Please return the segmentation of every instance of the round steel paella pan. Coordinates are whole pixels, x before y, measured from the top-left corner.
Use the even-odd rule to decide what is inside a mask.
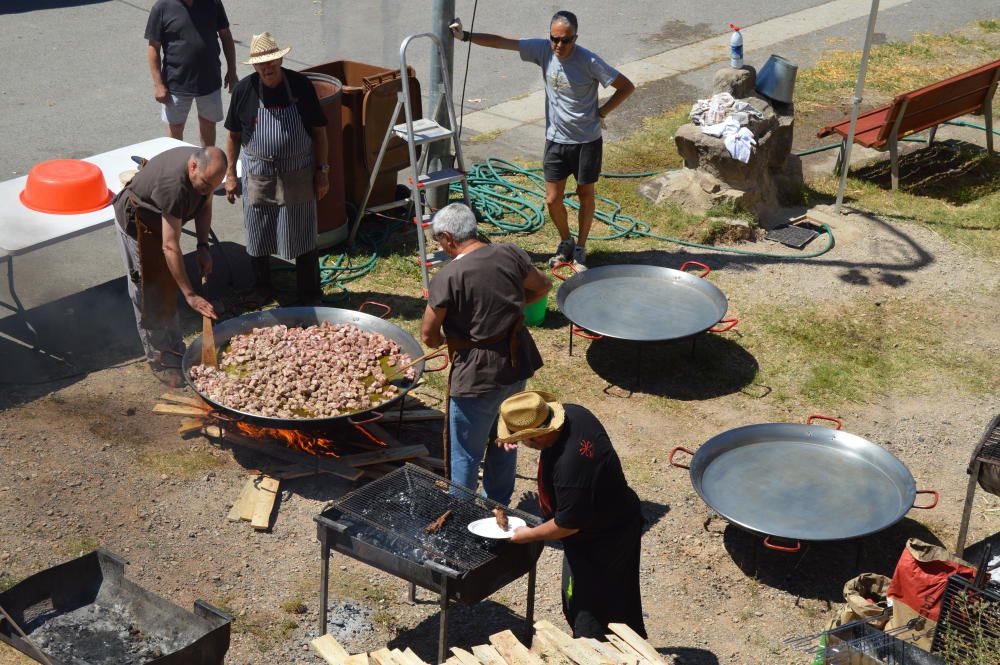
[[[801,545],[786,547],[770,542],[771,536],[791,541],[832,541],[852,539],[877,533],[900,521],[911,508],[934,508],[939,498],[935,490],[917,490],[911,472],[895,456],[873,442],[841,430],[840,420],[823,416],[810,416],[805,423],[765,423],[736,428],[712,437],[695,452],[682,447],[672,449],[669,460],[672,465],[689,470],[692,486],[709,507],[733,524],[765,537],[765,546],[795,552]],[[933,494],[933,502],[925,506],[915,506],[916,494]],[[674,460],[680,451],[692,455],[689,466]],[[817,419],[836,423],[836,429],[811,424]]]
[[[690,260],[677,269],[646,265],[619,265],[597,266],[565,278],[556,271],[572,264],[558,264],[552,270],[553,274],[564,281],[557,293],[557,305],[572,325],[591,333],[591,337],[609,337],[628,341],[657,342],[686,338],[707,331],[722,332],[736,325],[736,319],[727,320],[728,327],[713,329],[725,316],[728,306],[727,298],[719,288],[703,278],[711,271],[707,265]],[[699,276],[685,271],[691,265],[704,270]]]
[[[366,331],[380,334],[398,344],[402,351],[415,359],[425,354],[422,347],[410,333],[398,326],[377,316],[360,311],[326,307],[287,307],[254,312],[223,321],[214,327],[215,342],[219,350],[225,348],[232,337],[248,333],[255,328],[267,327],[283,324],[290,327],[305,327],[326,322],[333,324],[351,324]],[[373,410],[386,408],[403,397],[419,380],[425,370],[426,360],[412,366],[415,373],[413,381],[402,378],[392,381],[400,390],[392,397],[371,408],[344,415],[316,418],[282,418],[265,416],[229,407],[212,399],[198,390],[190,378],[190,369],[201,362],[201,336],[187,348],[182,361],[182,370],[187,384],[204,400],[222,414],[276,428],[303,428],[320,427],[343,419],[364,420],[364,416]],[[391,309],[380,303],[363,303],[362,307],[368,304],[384,307],[387,314]]]

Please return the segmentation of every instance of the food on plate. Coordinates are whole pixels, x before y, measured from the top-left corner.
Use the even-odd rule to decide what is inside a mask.
[[[398,391],[398,387],[386,381],[394,373],[393,368],[410,362],[409,355],[402,352],[398,344],[382,335],[364,330],[354,325],[323,323],[306,327],[289,327],[284,325],[256,328],[246,334],[233,336],[222,353],[218,368],[201,365],[192,366],[190,377],[196,389],[211,400],[236,410],[267,417],[286,418],[311,418],[339,416],[369,409],[392,398]],[[410,368],[395,378],[414,379],[416,370]]]
[[[505,512],[503,508],[497,506],[493,511],[497,524],[502,531],[506,532],[509,528],[509,523]]]

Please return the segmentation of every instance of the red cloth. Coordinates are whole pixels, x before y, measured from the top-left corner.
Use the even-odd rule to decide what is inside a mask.
[[[910,539],[898,562],[886,595],[896,603],[901,602],[932,621],[937,622],[942,598],[948,577],[953,574],[959,574],[969,579],[973,579],[976,573],[975,569],[954,558],[942,548],[935,547]],[[949,557],[945,561],[939,557]]]

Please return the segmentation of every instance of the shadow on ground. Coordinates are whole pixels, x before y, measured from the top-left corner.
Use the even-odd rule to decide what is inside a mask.
[[[77,7],[108,2],[111,0],[5,0],[0,6],[0,15],[6,14],[21,13],[39,10],[45,10]]]
[[[720,662],[714,653],[703,649],[684,647],[662,647],[657,649],[657,652],[665,656],[672,656],[674,659],[674,665],[719,665]]]
[[[593,341],[586,350],[587,362],[596,374],[613,386],[632,393],[645,393],[680,400],[704,400],[739,392],[752,383],[759,369],[756,358],[728,335],[708,333],[691,339],[662,343],[640,343],[609,339]]]
[[[1000,157],[988,156],[984,148],[959,140],[952,139],[900,156],[899,161],[900,190],[912,195],[938,199],[959,206],[972,202],[981,197],[1000,190]],[[879,160],[852,171],[852,177],[871,182],[886,190],[891,189],[891,169],[889,160]]]
[[[711,520],[708,527],[714,531],[724,527],[723,545],[736,564],[748,577],[757,579],[762,584],[785,591],[802,599],[816,599],[831,604],[844,602],[842,590],[844,583],[863,572],[873,572],[891,577],[907,540],[913,537],[938,546],[943,543],[923,525],[909,518],[905,519],[883,531],[864,538],[847,541],[801,543],[801,551],[792,553],[776,551],[764,547],[762,538],[732,525],[721,526],[718,519]],[[781,546],[795,544],[778,541]]]
[[[448,618],[448,645],[470,650],[473,646],[488,644],[490,635],[510,629],[523,644],[530,645],[533,629],[522,615],[498,602],[488,599],[472,606],[455,603],[449,605]],[[437,662],[437,654],[440,623],[440,614],[436,612],[411,629],[400,631],[394,639],[387,645],[389,649],[410,647],[424,661],[430,663]],[[437,604],[438,598],[421,589],[418,593],[418,603]],[[517,607],[523,607],[524,598],[511,598]],[[500,591],[496,595],[501,596],[506,592]]]

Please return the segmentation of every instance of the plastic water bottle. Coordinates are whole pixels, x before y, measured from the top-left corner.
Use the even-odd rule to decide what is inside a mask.
[[[732,68],[741,68],[743,65],[743,40],[740,27],[729,23],[729,26],[733,31],[730,42],[730,63]]]

